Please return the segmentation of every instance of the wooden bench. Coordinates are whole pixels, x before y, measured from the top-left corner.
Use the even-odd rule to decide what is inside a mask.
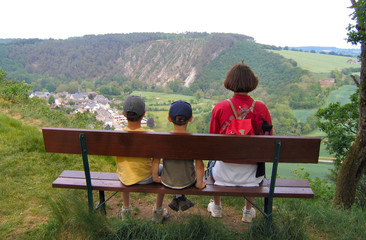
[[[53,188],[86,189],[88,193],[89,208],[94,211],[94,205],[92,191],[95,190],[99,191],[99,202],[95,209],[101,208],[105,214],[105,191],[157,193],[171,194],[236,196],[249,197],[264,197],[264,211],[254,204],[257,209],[267,218],[269,227],[272,221],[272,206],[274,197],[287,198],[313,198],[314,194],[307,179],[276,179],[278,162],[295,163],[318,163],[318,159],[321,139],[317,137],[292,137],[270,136],[242,136],[211,134],[180,134],[149,132],[134,132],[78,129],[42,128],[46,152],[58,153],[81,154],[83,159],[84,171],[76,171],[64,170],[53,183]],[[146,157],[181,159],[226,160],[241,162],[249,160],[253,162],[273,162],[271,179],[265,179],[259,187],[230,187],[216,186],[210,178],[205,179],[208,186],[201,191],[193,187],[182,190],[169,189],[160,184],[155,183],[144,185],[124,186],[119,180],[116,173],[98,172],[89,172],[88,155],[123,156]]]

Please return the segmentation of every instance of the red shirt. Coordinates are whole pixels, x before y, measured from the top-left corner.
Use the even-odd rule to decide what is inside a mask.
[[[230,104],[226,99],[216,104],[213,110],[210,124],[209,133],[220,134],[224,134],[228,125],[230,124],[231,120],[235,118]],[[253,123],[253,127],[256,135],[263,135],[262,126],[263,121],[267,121],[268,124],[272,125],[272,122],[270,114],[265,104],[257,100],[254,107],[253,113],[256,119]],[[235,94],[231,99],[238,116],[241,116],[243,110],[250,108],[254,100],[248,95]],[[272,130],[270,134],[272,135]]]

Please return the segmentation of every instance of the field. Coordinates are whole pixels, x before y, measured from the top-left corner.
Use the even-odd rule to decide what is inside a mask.
[[[333,91],[328,98],[325,107],[332,103],[339,102],[343,105],[350,102],[349,96],[356,92],[357,87],[353,85],[345,85],[347,86],[343,86],[337,90]],[[316,113],[318,109],[305,109],[301,110],[293,110],[293,113],[298,120],[304,122],[306,122],[307,117],[311,115]]]
[[[307,172],[310,174],[310,178],[314,179],[317,177],[324,179],[327,177],[329,173],[329,169],[333,169],[334,168],[333,163],[329,162],[320,162],[317,164],[296,164],[284,163],[280,163],[278,169],[278,175],[282,178],[295,178],[297,177],[296,172],[298,171],[303,172],[301,173]],[[266,176],[269,177],[271,173],[271,169],[272,165],[270,164],[266,164]]]
[[[356,92],[357,87],[353,85],[345,85],[347,86],[343,86],[337,90],[333,91],[328,98],[325,107],[332,103],[339,102],[343,105],[349,103],[350,101],[349,96]],[[307,117],[311,115],[316,113],[318,109],[305,109],[301,110],[293,110],[293,113],[298,120],[304,122],[306,122]]]
[[[284,50],[276,51],[278,50],[272,52],[280,54],[286,58],[295,60],[301,68],[311,71],[311,72],[320,74],[323,73],[329,73],[333,70],[338,69],[356,67],[360,65],[352,64],[347,62],[350,60],[356,60],[356,57],[347,57],[331,55],[314,53],[303,52]]]

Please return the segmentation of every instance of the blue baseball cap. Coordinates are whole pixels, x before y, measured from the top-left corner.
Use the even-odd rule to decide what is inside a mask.
[[[179,100],[172,103],[169,110],[169,116],[173,121],[173,122],[175,121],[177,116],[183,116],[185,117],[185,121],[188,121],[192,116],[192,110],[191,106],[188,102],[180,100]]]

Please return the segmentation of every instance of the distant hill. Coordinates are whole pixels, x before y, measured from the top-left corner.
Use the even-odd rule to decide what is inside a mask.
[[[359,48],[346,49],[333,47],[326,47],[308,46],[304,46],[302,47],[289,47],[289,49],[293,49],[305,51],[309,52],[314,51],[318,53],[323,52],[328,53],[333,52],[338,54],[354,56],[357,56],[361,54],[361,49]]]
[[[350,68],[359,69],[356,71],[360,72],[360,63],[356,57],[350,57],[334,55],[306,52],[283,50],[272,50],[275,52],[285,57],[286,58],[295,60],[299,66],[310,71],[314,73],[329,73],[333,70],[337,69],[340,70],[343,68]]]
[[[49,40],[29,39],[12,41],[0,46],[0,66],[8,72],[9,76],[28,78],[30,82],[39,77],[33,75],[40,75],[70,81],[85,79],[94,79],[105,80],[117,76],[131,80],[136,79],[149,84],[155,83],[159,85],[171,81],[178,80],[187,86],[201,75],[204,67],[211,61],[221,54],[221,52],[233,46],[238,42],[245,40],[253,41],[253,38],[247,36],[234,34],[216,34],[198,33],[176,34],[148,33],[136,33],[132,34],[91,35],[78,38],[72,38],[65,40]]]

